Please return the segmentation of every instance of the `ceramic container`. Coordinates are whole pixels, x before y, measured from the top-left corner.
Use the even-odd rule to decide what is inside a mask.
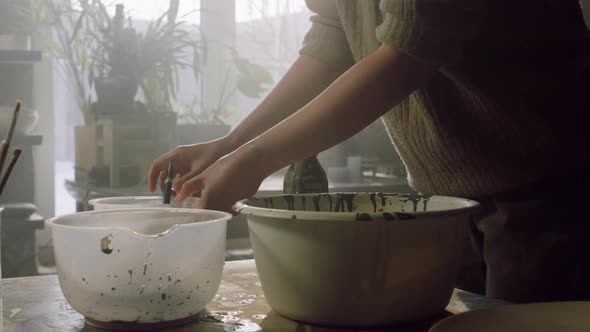
[[[151,324],[166,322],[182,322],[196,316],[214,296],[220,283],[224,260],[226,224],[232,215],[223,212],[194,209],[151,209],[108,210],[84,212],[54,218],[47,221],[52,233],[56,265],[60,286],[68,303],[85,317],[89,324],[102,327],[120,323]]]
[[[180,204],[178,207],[172,199],[171,205],[164,205],[162,196],[153,196],[130,196],[108,197],[89,200],[89,205],[93,206],[94,210],[127,209],[147,208],[168,207],[191,208],[196,208],[200,198],[194,197],[189,197]]]
[[[466,239],[467,222],[478,207],[478,202],[459,198],[405,194],[310,194],[277,196],[239,201],[233,209],[246,215],[257,268],[265,296],[270,306],[279,313],[291,319],[324,325],[369,326],[396,324],[425,318],[439,314],[448,304],[458,272],[461,252]]]

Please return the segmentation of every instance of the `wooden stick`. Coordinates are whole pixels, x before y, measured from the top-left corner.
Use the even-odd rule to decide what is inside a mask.
[[[13,151],[13,155],[9,165],[5,174],[4,175],[0,184],[0,195],[1,197],[3,191],[14,168],[16,163],[20,156],[22,152],[22,150],[18,148]]]
[[[13,115],[11,124],[8,132],[5,138],[2,142],[0,146],[0,175],[7,157],[10,146],[11,141],[13,136],[17,121],[19,112],[21,107],[21,101],[17,99],[15,109]]]
[[[13,136],[17,121],[19,113],[21,106],[21,101],[17,99],[10,128],[9,127],[9,132],[7,133],[6,140],[8,144],[9,146],[10,144]]]
[[[6,141],[7,140],[2,140],[2,141],[0,144],[0,175],[1,175],[3,168],[4,163],[7,156],[8,149],[8,145]]]

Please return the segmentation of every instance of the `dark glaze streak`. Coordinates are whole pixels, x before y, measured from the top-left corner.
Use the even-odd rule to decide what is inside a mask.
[[[287,209],[290,210],[294,210],[294,197],[291,195],[284,195],[282,196],[285,201],[286,201],[287,205]]]
[[[339,196],[337,196],[336,202],[336,206],[334,211],[332,212],[342,212],[341,210],[343,209],[342,202]]]
[[[168,277],[168,282],[171,282],[172,279],[170,275],[166,276]]]
[[[316,195],[314,196],[313,197],[313,202],[315,211],[320,211],[320,199],[321,195]]]
[[[130,268],[128,271],[129,275],[129,281],[128,285],[131,285],[132,280],[133,272]]]
[[[400,197],[405,198],[405,201],[404,199],[400,199],[401,202],[405,203],[409,201],[412,202],[413,206],[413,212],[417,212],[418,210],[418,203],[422,200],[422,196],[421,195],[411,194],[407,194],[409,195],[404,195]]]
[[[386,204],[386,195],[382,193],[378,193],[377,195],[381,198],[381,205],[383,208]]]
[[[166,294],[164,293],[162,293],[161,297],[162,301],[165,301],[166,299]]]
[[[423,202],[422,200],[423,206],[423,211],[427,211],[427,206],[429,201],[432,196],[430,195],[424,195],[423,198]]]
[[[377,210],[377,208],[375,196],[376,195],[375,193],[371,193],[369,196],[373,207],[373,212],[375,213]]]
[[[112,247],[111,249],[110,247],[112,236],[112,234],[110,234],[101,239],[100,244],[101,251],[105,254],[111,254],[113,251]]]
[[[306,211],[306,197],[304,196],[300,196],[301,200],[302,207],[303,211]]]
[[[332,203],[332,197],[329,193],[327,196],[329,201],[329,210],[327,211],[333,211],[332,208],[333,204]]]
[[[147,267],[148,266],[147,263],[144,263],[143,275],[145,276],[146,275]]]
[[[264,199],[265,207],[268,208],[269,208],[273,209],[274,207],[274,200],[273,198],[265,197]]]
[[[348,211],[348,212],[352,212],[353,208],[353,205],[354,197],[358,194],[354,193],[343,193],[341,194],[336,194],[337,198],[336,209],[337,210],[333,212],[346,212],[345,209],[345,204]]]
[[[177,284],[177,283],[181,283],[181,280],[177,279],[173,284],[173,286]]]

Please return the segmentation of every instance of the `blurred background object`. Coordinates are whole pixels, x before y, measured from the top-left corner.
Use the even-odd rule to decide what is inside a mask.
[[[23,110],[14,140],[24,151],[11,181],[18,178],[19,190],[1,197],[0,204],[30,204],[31,214],[20,220],[39,219],[90,209],[87,200],[99,197],[148,194],[145,171],[152,159],[176,145],[202,142],[224,136],[256,106],[296,59],[302,41],[311,24],[305,0],[120,0],[0,0],[0,107],[0,129],[16,97],[24,100]],[[327,172],[331,191],[408,191],[402,163],[395,152],[381,123],[377,121],[361,133],[337,146],[319,154],[318,159]],[[32,236],[38,273],[51,273],[53,268],[51,237],[34,222],[21,224]],[[228,259],[248,258],[252,256],[244,218],[233,218],[228,225]],[[282,191],[285,168],[266,180],[258,194],[275,194]],[[4,234],[16,240],[16,235]]]

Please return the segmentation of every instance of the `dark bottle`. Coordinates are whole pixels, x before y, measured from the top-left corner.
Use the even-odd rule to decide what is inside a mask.
[[[312,156],[297,162],[289,167],[284,178],[283,194],[321,193],[328,193],[328,180],[325,172],[316,156]]]

